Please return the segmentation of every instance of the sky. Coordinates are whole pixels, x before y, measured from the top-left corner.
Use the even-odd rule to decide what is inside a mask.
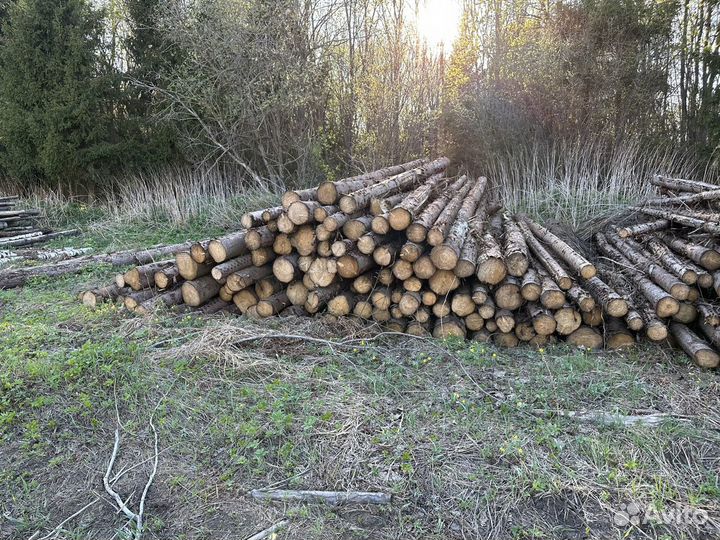
[[[461,12],[460,0],[419,0],[419,7],[417,24],[420,35],[426,39],[430,47],[434,49],[440,49],[444,44],[444,49],[448,51],[458,35],[462,10]]]

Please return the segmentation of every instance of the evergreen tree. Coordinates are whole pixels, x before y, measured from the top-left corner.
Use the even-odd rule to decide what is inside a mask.
[[[130,125],[136,135],[144,139],[142,150],[146,155],[145,161],[165,161],[176,155],[175,132],[172,126],[152,120],[156,104],[151,89],[138,86],[136,81],[151,86],[163,86],[164,78],[178,62],[178,47],[171,47],[166,40],[159,23],[164,2],[160,0],[126,0],[125,4],[130,32],[125,44],[128,60],[127,82],[124,102]]]
[[[112,74],[102,73],[98,60],[98,52],[101,46],[102,17],[99,11],[95,10],[84,0],[20,0],[10,7],[9,22],[5,25],[0,50],[0,164],[10,176],[26,180],[41,179],[74,183],[84,181],[119,159],[122,148],[119,137],[112,135],[113,121],[112,99],[114,84]]]

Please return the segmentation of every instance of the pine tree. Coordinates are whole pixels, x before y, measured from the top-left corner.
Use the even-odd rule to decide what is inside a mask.
[[[0,164],[10,176],[26,180],[43,180],[76,183],[86,180],[118,158],[121,145],[111,134],[114,120],[111,102],[114,84],[112,76],[102,72],[97,58],[101,45],[102,20],[100,11],[94,10],[85,0],[20,0],[11,6],[0,48]]]

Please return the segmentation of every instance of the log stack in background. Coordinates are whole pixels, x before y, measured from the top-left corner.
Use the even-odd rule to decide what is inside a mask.
[[[160,306],[206,313],[227,312],[262,318],[278,315],[311,315],[323,312],[337,317],[352,316],[379,322],[394,331],[420,335],[467,337],[513,347],[525,342],[538,346],[559,340],[591,348],[628,346],[636,342],[635,333],[645,328],[655,341],[662,338],[663,317],[675,306],[645,282],[651,279],[632,272],[625,280],[611,272],[602,275],[581,248],[525,215],[511,216],[491,196],[486,178],[447,177],[448,158],[418,160],[307,189],[285,193],[280,206],[255,211],[241,216],[242,231],[198,243],[168,259],[138,266],[117,277],[115,284],[85,293],[82,300],[89,305],[120,299],[129,310],[145,315]],[[654,300],[635,302],[629,285],[636,279]],[[687,299],[687,285],[672,290]],[[651,268],[648,275],[667,280]]]
[[[0,251],[7,248],[29,246],[62,237],[77,234],[77,230],[54,232],[39,227],[37,222],[41,212],[35,208],[26,210],[18,208],[19,196],[1,196],[0,201]]]
[[[651,181],[660,189],[660,196],[646,200],[643,204],[632,208],[643,219],[636,223],[622,227],[609,227],[605,232],[596,235],[597,250],[612,263],[613,270],[626,282],[625,291],[634,299],[635,309],[640,318],[636,331],[643,332],[650,340],[659,341],[669,338],[678,345],[699,365],[705,367],[717,367],[720,361],[717,350],[720,345],[720,242],[720,186],[701,182],[657,176]]]

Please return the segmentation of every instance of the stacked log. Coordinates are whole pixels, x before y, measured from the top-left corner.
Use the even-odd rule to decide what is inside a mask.
[[[591,348],[603,345],[602,316],[623,318],[629,309],[626,300],[598,275],[595,265],[580,252],[544,226],[524,216],[511,216],[490,196],[487,178],[447,176],[448,159],[441,158],[431,161],[418,160],[303,190],[286,192],[278,206],[247,213],[239,219],[243,229],[178,251],[172,260],[148,261],[118,276],[114,285],[86,293],[84,300],[88,305],[120,299],[133,312],[145,314],[161,306],[207,313],[227,312],[256,317],[325,313],[371,320],[398,332],[439,337],[457,336],[512,346],[524,343],[540,346],[561,339]]]
[[[58,238],[76,234],[80,231],[74,230],[55,232],[38,227],[38,222],[41,212],[37,209],[23,209],[19,207],[20,201],[18,196],[1,196],[0,201],[0,250],[15,247],[23,247],[37,244]]]
[[[668,318],[676,317],[669,330],[687,340],[687,321],[700,312],[704,322],[716,328],[720,313],[701,293],[694,298],[689,281],[720,284],[699,267],[720,269],[720,258],[707,253],[710,248],[683,242],[682,248],[657,225],[651,226],[656,241],[641,245],[628,238],[598,236],[598,244],[604,255],[622,261],[624,278],[598,271],[598,265],[565,235],[524,215],[510,215],[491,197],[487,179],[448,175],[449,159],[441,158],[431,161],[419,160],[298,191],[286,192],[278,206],[246,213],[240,220],[243,229],[209,241],[196,243],[176,253],[174,259],[148,262],[119,275],[113,287],[91,291],[86,304],[121,298],[128,309],[144,315],[163,305],[206,313],[229,312],[258,318],[326,313],[337,317],[352,316],[382,324],[393,331],[425,336],[470,338],[510,347],[524,343],[539,346],[561,340],[578,346],[624,348],[636,343],[636,333],[645,331],[652,340],[662,339]],[[706,349],[694,347],[694,355],[711,365]],[[624,290],[633,286],[642,294],[632,296]]]
[[[641,204],[632,208],[642,218],[636,223],[618,228],[611,227],[603,233],[595,235],[599,252],[612,262],[612,270],[623,276],[629,283],[627,295],[634,299],[641,324],[633,330],[653,341],[672,340],[700,367],[717,367],[720,362],[718,332],[720,325],[720,244],[720,186],[696,181],[657,176],[651,182],[661,190],[658,197],[648,199]]]

